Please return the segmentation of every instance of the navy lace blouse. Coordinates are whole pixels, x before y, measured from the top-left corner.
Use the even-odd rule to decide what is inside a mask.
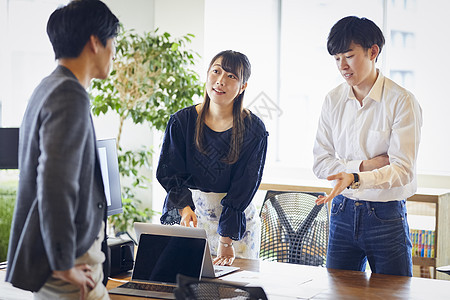
[[[256,192],[261,181],[266,154],[268,133],[262,121],[256,115],[251,114],[245,118],[245,129],[244,140],[238,161],[231,165],[220,161],[228,155],[232,129],[222,132],[215,132],[205,125],[204,136],[204,147],[207,154],[203,154],[197,150],[194,140],[196,119],[198,115],[194,105],[183,109],[172,115],[167,125],[156,175],[158,180],[167,192],[160,223],[167,224],[180,223],[181,219],[178,210],[189,205],[195,212],[195,208],[189,188],[200,190],[204,192],[228,193],[221,201],[223,208],[219,221],[218,232],[221,236],[226,236],[239,241],[246,230],[245,210],[250,203]]]

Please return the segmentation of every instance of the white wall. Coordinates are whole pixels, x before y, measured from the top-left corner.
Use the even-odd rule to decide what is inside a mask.
[[[170,33],[173,37],[179,37],[190,33],[196,35],[189,47],[202,57],[204,50],[204,0],[130,0],[126,1],[120,0],[105,0],[105,2],[111,10],[119,19],[126,29],[134,28],[139,33],[151,31],[158,28],[160,33],[166,32]],[[159,155],[160,143],[163,133],[151,130],[147,125],[136,125],[129,121],[125,125],[121,140],[121,144],[128,149],[138,149],[143,143],[147,146],[153,146],[155,152],[153,158],[153,165],[156,170]],[[166,194],[164,190],[159,184],[153,174],[146,174],[153,181],[151,189],[139,192],[137,196],[143,201],[143,206],[151,208],[157,211],[161,211],[163,202]],[[119,124],[118,118],[114,113],[109,114],[96,117],[94,121],[98,138],[103,138],[116,137]],[[195,69],[200,74],[205,72],[202,59],[199,59]]]
[[[155,21],[154,26],[162,32],[168,32],[174,37],[179,37],[189,33],[196,35],[189,47],[203,57],[204,49],[204,12],[205,0],[155,0]],[[194,70],[200,74],[205,73],[203,60],[199,60]]]
[[[110,9],[119,19],[126,29],[135,29],[139,33],[146,32],[150,31],[154,29],[155,11],[155,0],[126,0],[128,1],[120,0],[102,0],[107,4]]]
[[[154,18],[155,12],[153,0],[131,0],[127,1],[117,0],[105,0],[105,2],[111,10],[119,19],[126,29],[134,29],[138,33],[148,32],[154,30]],[[137,125],[128,119],[124,125],[120,143],[123,148],[135,150],[140,149],[142,145],[150,148],[153,143],[153,136],[152,131],[148,125]],[[119,125],[119,119],[117,114],[111,112],[106,115],[101,115],[98,117],[94,117],[94,123],[98,139],[117,137]],[[141,200],[143,206],[151,208],[152,204],[151,198],[151,188],[148,190],[141,190],[136,193],[137,198]],[[149,170],[145,175],[150,178],[153,176]],[[122,183],[125,183],[122,178]]]
[[[185,35],[189,33],[196,35],[189,47],[203,57],[204,49],[204,12],[205,0],[155,0],[155,28],[159,28],[160,32],[169,32],[173,37],[177,37]],[[166,193],[153,175],[153,210],[161,212]],[[158,162],[163,133],[161,132],[154,132],[154,148],[155,152],[153,157],[154,175]],[[204,73],[206,73],[205,60],[201,58],[194,69],[202,78]],[[159,218],[155,218],[152,222],[159,222]]]

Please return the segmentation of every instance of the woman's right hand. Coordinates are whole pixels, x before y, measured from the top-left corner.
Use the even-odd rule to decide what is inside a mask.
[[[181,209],[179,209],[179,214],[180,212],[181,218],[180,225],[187,227],[191,227],[191,221],[193,227],[197,227],[197,218],[194,211],[192,210],[190,206],[186,206],[185,208]]]

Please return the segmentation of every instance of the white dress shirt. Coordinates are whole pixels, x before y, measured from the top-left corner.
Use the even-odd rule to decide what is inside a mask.
[[[334,89],[326,96],[319,121],[314,150],[314,163],[313,170],[318,178],[325,179],[329,176],[340,172],[359,173],[361,186],[358,190],[347,189],[342,192],[344,196],[357,200],[380,201],[388,201],[405,199],[413,195],[417,190],[416,161],[421,132],[422,120],[422,110],[414,95],[391,80],[383,76],[381,71],[377,70],[378,74],[377,80],[369,93],[363,100],[361,105],[354,95],[353,90],[347,83],[343,83]],[[390,165],[372,171],[360,172],[359,168],[362,161],[373,158],[383,154],[389,155]]]

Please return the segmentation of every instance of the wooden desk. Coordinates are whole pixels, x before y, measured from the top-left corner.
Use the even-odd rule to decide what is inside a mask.
[[[237,259],[235,265],[241,267],[241,271],[225,276],[223,280],[237,281],[262,286],[270,299],[382,299],[450,299],[450,281],[409,277],[384,275],[353,271],[340,270],[309,266],[255,260]],[[114,295],[110,295],[112,300],[125,299],[141,299],[143,298]],[[122,283],[110,280],[107,287],[110,289]],[[128,279],[122,276],[118,279]]]
[[[442,280],[374,274],[362,272],[331,269],[283,263],[270,262],[255,260],[237,259],[235,265],[241,267],[242,271],[236,272],[224,277],[225,279],[262,286],[270,299],[342,299],[403,299],[424,300],[431,299],[436,300],[449,299],[450,287],[450,282]],[[32,293],[13,288],[9,284],[4,282],[5,271],[0,269],[0,299],[33,299]],[[110,295],[112,300],[129,299],[142,299],[144,298],[116,295]],[[113,288],[123,283],[109,279],[107,289]],[[120,280],[129,280],[130,274],[114,277]]]

